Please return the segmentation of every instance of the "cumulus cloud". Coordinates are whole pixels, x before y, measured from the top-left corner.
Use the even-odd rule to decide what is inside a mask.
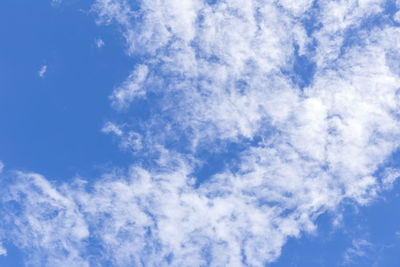
[[[11,233],[0,232],[2,236],[30,253],[32,262],[44,262],[51,266],[87,266],[96,264],[166,266],[261,266],[278,258],[287,239],[315,230],[314,220],[322,213],[335,212],[344,201],[364,205],[396,181],[398,170],[394,167],[387,168],[384,177],[377,175],[378,169],[385,169],[387,160],[399,147],[399,89],[400,79],[396,61],[392,59],[400,47],[400,30],[392,25],[370,26],[365,20],[382,15],[384,2],[375,0],[363,1],[319,1],[317,6],[311,1],[256,1],[242,0],[209,2],[197,0],[185,1],[163,1],[145,0],[134,6],[123,0],[97,0],[93,7],[99,18],[99,23],[114,23],[119,25],[126,40],[128,55],[141,59],[127,79],[116,88],[110,98],[113,106],[120,112],[135,111],[138,103],[148,108],[145,119],[135,125],[108,122],[103,129],[104,133],[116,135],[124,148],[149,149],[155,153],[142,153],[151,158],[144,164],[133,164],[127,172],[108,173],[92,184],[78,179],[74,183],[59,185],[50,183],[46,178],[34,173],[19,173],[5,182],[9,189],[1,197],[5,207],[3,229],[12,229]],[[205,179],[196,176],[196,168],[209,160],[208,154],[225,153],[231,145],[242,148],[228,153],[237,159],[233,166],[226,166]],[[296,67],[300,60],[313,66],[308,83],[300,83]],[[357,242],[347,255],[359,255],[367,243]],[[313,28],[303,22],[312,17]]]

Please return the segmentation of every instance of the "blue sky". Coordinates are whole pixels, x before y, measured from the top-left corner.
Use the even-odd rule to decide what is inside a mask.
[[[0,4],[0,173],[1,180],[0,215],[0,266],[370,266],[399,267],[400,231],[399,153],[400,115],[400,1],[241,1],[156,1],[92,0],[52,1],[2,0]]]
[[[44,174],[62,179],[69,179],[77,173],[91,176],[92,172],[104,164],[119,164],[128,155],[122,155],[107,137],[99,131],[106,119],[113,116],[112,111],[109,107],[108,95],[112,92],[113,86],[124,79],[134,61],[123,53],[124,45],[120,37],[109,28],[96,26],[94,16],[87,13],[90,7],[89,1],[72,1],[57,8],[44,1],[37,3],[25,1],[1,1],[1,32],[3,39],[1,50],[2,87],[1,94],[1,119],[6,126],[1,133],[2,160],[11,169],[36,170]],[[100,38],[107,42],[107,46],[98,49],[95,42]],[[43,78],[37,75],[43,65],[48,66]]]

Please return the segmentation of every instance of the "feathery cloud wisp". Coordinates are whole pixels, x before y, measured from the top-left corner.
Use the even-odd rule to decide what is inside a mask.
[[[42,65],[44,66],[41,66],[40,70],[38,72],[39,77],[42,77],[40,78],[44,77],[45,74],[47,70],[47,65]]]

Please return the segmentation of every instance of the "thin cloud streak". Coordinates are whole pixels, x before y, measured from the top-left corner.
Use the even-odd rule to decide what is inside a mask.
[[[43,78],[47,70],[47,65],[43,65],[38,72],[39,77]]]

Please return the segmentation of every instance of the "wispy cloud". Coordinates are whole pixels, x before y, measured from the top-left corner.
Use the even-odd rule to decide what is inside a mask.
[[[120,112],[135,110],[137,102],[149,108],[149,115],[139,123],[141,132],[125,123],[107,122],[102,132],[114,134],[125,148],[148,146],[153,152],[145,165],[133,164],[126,173],[109,173],[97,181],[89,184],[81,179],[66,185],[55,185],[36,173],[19,173],[7,182],[8,190],[1,195],[5,207],[3,229],[12,229],[1,235],[30,252],[32,263],[45,261],[52,266],[84,266],[109,263],[120,266],[132,265],[165,266],[261,266],[278,258],[287,239],[316,230],[315,219],[326,211],[334,212],[345,199],[364,205],[395,181],[395,175],[383,180],[376,178],[376,172],[399,146],[400,131],[398,115],[400,111],[398,88],[400,80],[395,64],[388,59],[388,53],[400,49],[400,30],[390,25],[370,29],[364,19],[382,15],[384,1],[343,1],[335,2],[321,1],[315,8],[312,1],[218,1],[212,4],[205,1],[142,1],[133,11],[126,0],[97,0],[92,9],[98,13],[100,22],[120,24],[128,47],[128,54],[143,59],[111,95],[112,105]],[[226,167],[202,181],[195,174],[196,165],[211,159],[199,152],[220,153],[235,145],[244,148],[234,152],[237,159],[235,168]],[[295,63],[300,57],[316,67],[304,88],[295,80]],[[364,253],[371,246],[366,240],[357,240],[346,254],[349,260]],[[316,27],[301,23],[313,13]],[[349,30],[353,30],[352,43],[347,39]]]
[[[0,256],[7,256],[7,251],[2,244],[1,242],[0,244]]]
[[[396,231],[395,234],[396,237],[399,238],[400,238],[400,231]]]
[[[42,65],[44,66],[41,66],[40,70],[38,72],[39,77],[44,77],[45,74],[47,70],[47,65]]]
[[[367,257],[371,257],[370,253],[374,246],[371,243],[364,239],[358,239],[352,241],[352,246],[347,249],[344,254],[344,260],[343,265],[348,265],[354,263],[358,258]]]
[[[100,48],[104,46],[105,45],[104,41],[100,38],[99,38],[95,40],[95,45],[96,43],[97,48]]]
[[[111,97],[114,105],[119,109],[125,108],[130,104],[133,99],[137,97],[141,97],[145,96],[148,86],[145,82],[149,73],[148,67],[145,65],[139,65],[129,76],[125,82],[118,88],[116,89]]]
[[[398,13],[397,11],[393,17],[394,20],[398,23],[400,23],[400,11],[398,11]]]
[[[53,7],[57,7],[61,5],[62,4],[62,0],[51,0],[51,4]]]
[[[113,134],[118,137],[120,144],[120,146],[124,149],[128,149],[132,151],[137,151],[141,149],[142,147],[142,138],[140,134],[131,130],[125,131],[123,126],[120,126],[110,122],[107,122],[102,129],[102,133],[103,132],[107,134]]]

